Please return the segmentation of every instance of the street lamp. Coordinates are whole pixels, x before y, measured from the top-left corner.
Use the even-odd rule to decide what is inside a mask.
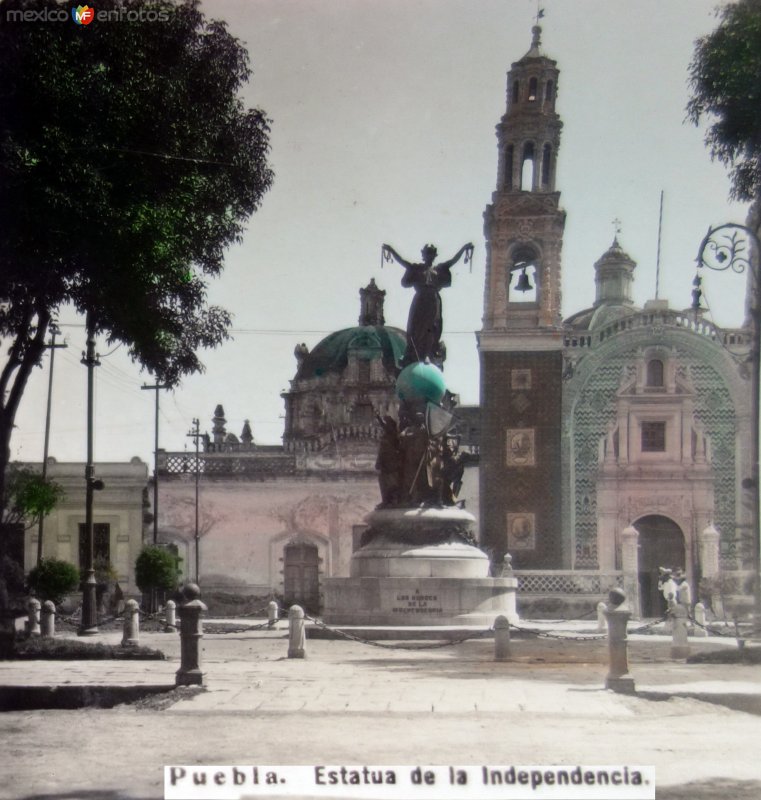
[[[89,311],[86,318],[86,350],[81,361],[87,368],[87,462],[85,468],[86,493],[85,500],[85,541],[84,552],[85,560],[81,585],[82,593],[82,615],[78,635],[92,635],[98,633],[97,620],[97,588],[94,567],[94,553],[93,492],[104,488],[103,482],[95,478],[95,472],[93,450],[94,437],[93,430],[94,406],[94,367],[101,365],[95,350],[95,319]]]
[[[749,294],[748,313],[751,330],[750,360],[751,374],[751,478],[743,481],[743,487],[751,491],[753,568],[754,572],[754,611],[756,625],[761,621],[761,558],[759,483],[759,388],[761,354],[761,279],[760,270],[761,242],[757,234],[747,226],[735,223],[726,223],[709,229],[701,243],[696,260],[698,268],[705,267],[715,271],[731,270],[739,274],[749,271],[751,278],[751,288]],[[693,309],[698,310],[700,299],[700,277],[696,276],[693,293]]]

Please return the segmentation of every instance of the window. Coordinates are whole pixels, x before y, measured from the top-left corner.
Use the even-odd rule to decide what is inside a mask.
[[[94,540],[93,545],[94,565],[106,565],[110,564],[110,525],[107,523],[95,523],[93,526],[93,534]],[[86,555],[85,551],[86,541],[85,523],[79,523],[79,560],[80,570],[85,568],[86,561]]]
[[[643,421],[641,424],[641,448],[642,452],[665,452],[666,448],[666,423],[662,421]]]
[[[545,89],[545,101],[549,101],[552,99],[554,90],[553,81],[549,80],[551,81],[547,81]]]
[[[528,99],[531,102],[535,101],[537,97],[537,92],[538,82],[536,77],[532,77],[529,82]]]
[[[664,383],[664,366],[662,361],[658,359],[652,359],[647,363],[646,385],[649,387],[663,387]]]
[[[515,104],[519,99],[520,89],[520,84],[518,80],[515,80],[513,84],[512,96],[512,100]]]
[[[534,175],[534,164],[535,152],[533,143],[528,142],[524,145],[523,152],[523,156],[521,168],[521,184],[520,189],[524,191],[530,191],[533,189]]]

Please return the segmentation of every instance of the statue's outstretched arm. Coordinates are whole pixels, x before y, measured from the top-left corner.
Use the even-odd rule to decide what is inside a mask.
[[[394,249],[394,248],[387,244],[382,244],[382,253],[383,257],[386,261],[390,261],[392,258],[408,270],[413,265],[401,257]]]
[[[445,262],[438,264],[439,269],[447,269],[453,266],[461,259],[464,254],[466,255],[466,263],[471,259],[474,248],[473,243],[467,243],[460,248],[460,249],[452,258]]]

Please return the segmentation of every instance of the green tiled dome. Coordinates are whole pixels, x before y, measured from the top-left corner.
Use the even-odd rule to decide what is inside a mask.
[[[309,379],[331,373],[341,373],[347,367],[349,350],[358,350],[360,356],[371,360],[380,354],[387,369],[394,369],[404,353],[406,346],[406,334],[401,330],[393,327],[368,325],[349,328],[334,332],[326,337],[305,357],[298,370],[297,379]]]

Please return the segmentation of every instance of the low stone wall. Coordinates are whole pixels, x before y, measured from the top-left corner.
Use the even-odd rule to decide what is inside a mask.
[[[572,619],[587,618],[594,624],[597,604],[606,597],[602,595],[520,595],[516,598],[518,615],[523,619],[560,619],[567,620]]]
[[[618,571],[607,573],[591,570],[517,570],[512,573],[518,579],[517,606],[519,615],[525,619],[573,619],[583,617],[594,619],[597,603],[606,599],[609,591],[613,588],[623,588],[624,572]]]

